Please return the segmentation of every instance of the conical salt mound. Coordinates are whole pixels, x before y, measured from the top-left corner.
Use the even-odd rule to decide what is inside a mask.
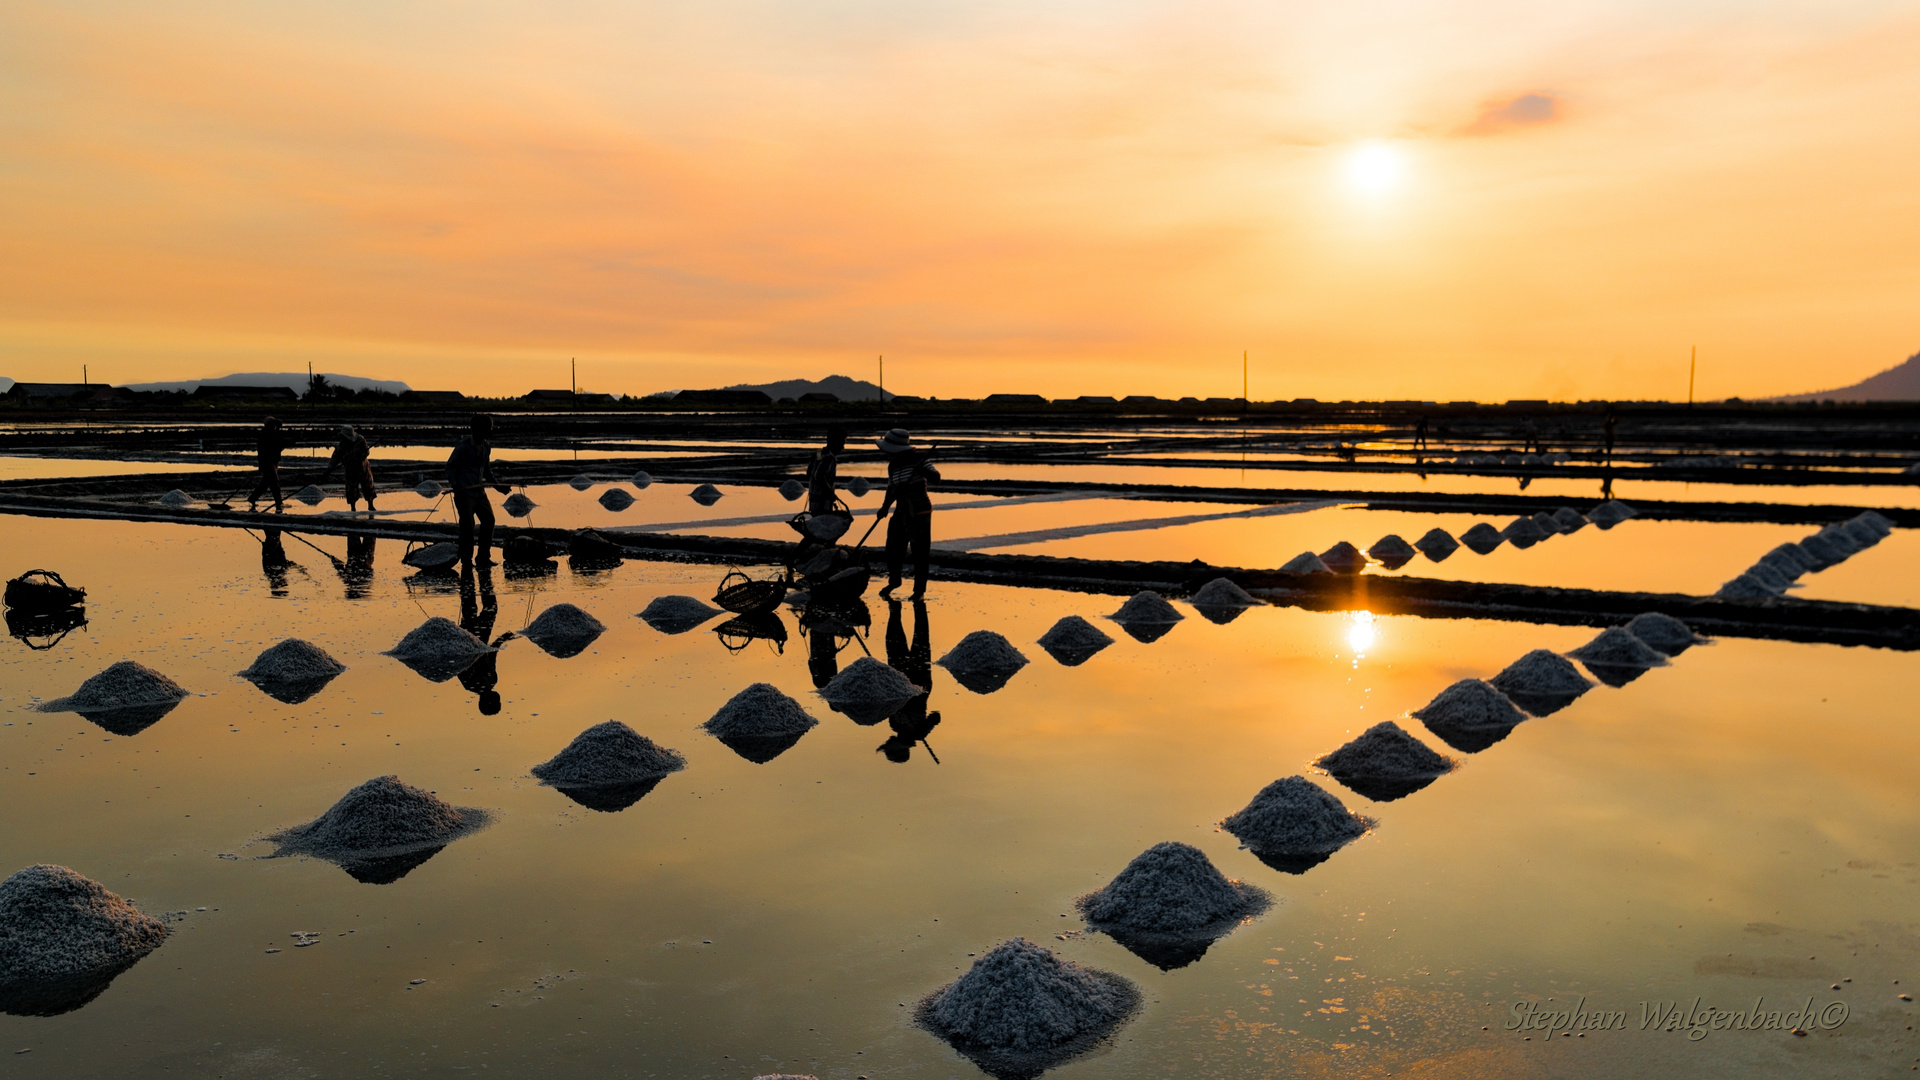
[[[1594,685],[1565,657],[1546,649],[1537,649],[1529,652],[1489,680],[1493,688],[1533,715],[1546,716],[1566,706],[1589,690]]]
[[[577,491],[585,491],[593,486],[594,482],[591,478],[584,474],[578,474],[568,482],[570,487]]]
[[[186,507],[193,503],[193,498],[182,490],[176,488],[165,493],[156,500],[159,504],[174,508]]]
[[[486,643],[452,621],[443,617],[433,617],[403,637],[399,643],[383,654],[405,661],[410,659],[433,660],[473,657],[494,650]]]
[[[787,501],[794,501],[807,491],[806,485],[796,479],[788,479],[779,486],[778,490],[780,495]]]
[[[1150,591],[1143,591],[1130,598],[1117,610],[1108,617],[1121,623],[1173,623],[1181,620],[1185,617],[1158,593]]]
[[[1277,780],[1263,788],[1244,809],[1223,820],[1220,826],[1258,856],[1289,872],[1301,873],[1366,832],[1374,823],[1369,819],[1348,811],[1338,798],[1306,778],[1296,775]]]
[[[1574,533],[1587,526],[1589,522],[1586,517],[1570,507],[1562,507],[1555,510],[1552,515],[1557,531],[1564,533]]]
[[[439,497],[443,491],[442,485],[435,480],[423,479],[415,486],[416,493],[423,498],[430,499]]]
[[[0,883],[0,1012],[25,1016],[55,1016],[81,1007],[103,992],[114,978],[161,945],[171,932],[165,923],[138,910],[133,904],[65,866],[42,864],[25,867]]]
[[[1080,616],[1070,615],[1062,618],[1037,641],[1057,662],[1070,667],[1078,666],[1114,642],[1113,638]]]
[[[1796,580],[1807,572],[1808,568],[1801,560],[1776,548],[1763,555],[1755,565],[1767,567],[1783,579],[1789,582]]]
[[[1267,910],[1273,902],[1266,891],[1225,878],[1201,850],[1183,843],[1162,841],[1136,857],[1104,888],[1076,899],[1074,904],[1091,925],[1119,940],[1164,938],[1183,939],[1213,939],[1231,930],[1242,920]]]
[[[1343,540],[1319,555],[1320,562],[1332,572],[1339,574],[1356,574],[1366,565],[1366,556],[1350,543]]]
[[[847,491],[856,497],[865,497],[873,488],[873,484],[864,476],[853,476],[845,486]]]
[[[597,500],[602,507],[613,512],[620,512],[632,506],[635,501],[634,497],[622,488],[610,487]]]
[[[1668,659],[1623,627],[1613,627],[1607,629],[1587,644],[1566,654],[1581,661],[1595,677],[1610,686],[1619,687],[1637,678],[1648,669],[1668,665]]]
[[[1852,520],[1863,524],[1883,538],[1890,536],[1893,529],[1892,521],[1876,511],[1866,510]]]
[[[755,683],[733,697],[702,725],[703,730],[722,739],[773,739],[801,735],[819,723],[796,701],[768,683]]]
[[[998,1078],[1030,1078],[1095,1048],[1138,1010],[1142,995],[1122,977],[1067,961],[1022,937],[999,944],[977,960],[965,975],[919,1002],[914,1009],[915,1022],[942,1038],[985,1071]]]
[[[1770,550],[1766,557],[1774,560],[1776,566],[1786,573],[1786,568],[1789,564],[1798,568],[1797,576],[1817,569],[1818,565],[1815,559],[1795,543],[1784,543]]]
[[[1859,553],[1865,546],[1838,525],[1829,525],[1822,528],[1817,535],[1824,539],[1848,557]]]
[[[611,719],[584,730],[559,754],[531,770],[531,774],[546,784],[557,787],[596,787],[623,786],[657,778],[686,768],[686,759],[677,751],[659,746],[624,723]]]
[[[667,634],[680,634],[691,630],[721,613],[721,609],[713,607],[694,597],[683,595],[656,596],[638,616],[655,630]]]
[[[1430,530],[1414,543],[1414,547],[1431,560],[1436,562],[1443,561],[1462,546],[1452,535],[1439,527]]]
[[[274,698],[288,704],[298,704],[310,698],[346,668],[322,648],[300,639],[288,638],[261,652],[250,667],[238,673]]]
[[[837,674],[826,686],[817,691],[831,707],[863,725],[874,724],[892,715],[908,702],[927,693],[925,689],[915,685],[897,670],[869,656],[862,656]]]
[[[316,485],[309,484],[293,494],[292,498],[309,506],[316,505],[323,501],[326,496],[324,491]]]
[[[1213,579],[1204,584],[1189,597],[1188,603],[1207,620],[1219,625],[1225,625],[1235,620],[1247,609],[1264,605],[1231,580],[1223,577]]]
[[[1507,542],[1518,548],[1526,548],[1555,534],[1544,528],[1531,517],[1518,517],[1503,530],[1501,535]]]
[[[482,829],[492,820],[487,810],[452,806],[431,793],[389,776],[377,777],[353,788],[316,820],[265,837],[277,847],[272,857],[305,855],[337,863],[362,880],[385,884],[401,875],[386,876],[382,861],[419,853],[431,854],[454,840]],[[380,877],[363,877],[354,871],[362,866]],[[419,863],[403,860],[400,875]]]
[[[569,603],[558,603],[544,610],[521,634],[546,652],[558,658],[568,658],[579,654],[604,632],[606,627],[591,615]]]
[[[1446,688],[1427,705],[1411,714],[1422,721],[1430,732],[1454,749],[1466,753],[1476,753],[1504,739],[1512,729],[1527,718],[1502,692],[1485,681],[1474,679],[1463,679]]]
[[[516,492],[503,499],[502,508],[510,515],[514,517],[523,517],[530,513],[538,505],[524,493]]]
[[[1670,657],[1679,655],[1694,645],[1709,643],[1707,639],[1696,634],[1681,620],[1660,613],[1648,612],[1634,617],[1625,627],[1627,631],[1653,649]]]
[[[690,497],[702,506],[711,506],[722,498],[724,493],[710,482],[698,486],[689,493]]]
[[[1727,599],[1770,600],[1780,598],[1781,590],[1749,572],[1744,572],[1738,576],[1722,585],[1714,594],[1715,598]]]
[[[1391,801],[1423,788],[1454,767],[1454,762],[1432,750],[1390,720],[1372,727],[1347,744],[1315,762],[1349,788],[1375,801]]]
[[[1461,544],[1477,554],[1484,555],[1491,553],[1507,539],[1502,533],[1486,522],[1479,522],[1460,535]]]
[[[1314,552],[1303,552],[1278,568],[1283,572],[1301,574],[1322,574],[1331,573],[1330,569]]]
[[[1799,541],[1797,547],[1812,561],[1814,570],[1821,570],[1843,562],[1848,556],[1848,552],[1832,542],[1829,538],[1819,534],[1812,534]]]
[[[993,631],[979,630],[968,634],[951,650],[936,662],[948,670],[961,685],[975,693],[988,694],[1002,688],[1029,660],[1003,636]]]
[[[644,470],[639,470],[634,473],[629,482],[637,489],[644,490],[654,482],[652,476]]]
[[[123,709],[177,704],[191,693],[163,674],[136,662],[123,660],[112,665],[84,681],[72,695],[39,703],[34,709],[41,712],[76,712],[87,714]]]
[[[1792,579],[1769,565],[1764,558],[1743,572],[1746,576],[1750,576],[1777,594],[1783,594],[1792,583]]]
[[[1397,569],[1413,559],[1418,553],[1417,549],[1397,534],[1389,534],[1378,541],[1366,551],[1369,557],[1391,569]]]
[[[1611,500],[1596,507],[1586,515],[1589,521],[1604,530],[1609,529],[1622,522],[1637,515],[1637,511],[1627,504],[1617,500]]]

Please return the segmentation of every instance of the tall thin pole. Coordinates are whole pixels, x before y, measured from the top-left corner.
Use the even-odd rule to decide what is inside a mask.
[[[1697,368],[1697,346],[1692,346],[1690,357],[1689,382],[1688,407],[1692,407],[1694,402],[1695,384],[1695,376]]]
[[[88,366],[83,363],[83,387],[89,383]]]
[[[1243,350],[1243,391],[1242,398],[1243,402],[1250,401],[1249,393],[1248,370],[1248,354],[1246,350]]]
[[[881,403],[885,404],[884,377],[884,354],[878,354],[878,360],[879,398]]]

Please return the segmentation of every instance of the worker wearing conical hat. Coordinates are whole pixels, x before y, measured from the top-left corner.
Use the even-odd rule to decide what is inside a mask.
[[[910,552],[914,562],[915,586],[911,595],[915,600],[924,596],[930,563],[931,506],[929,483],[941,478],[928,455],[914,446],[910,434],[904,429],[894,428],[878,441],[879,450],[888,455],[888,484],[878,516],[884,519],[897,503],[899,511],[889,525],[886,549],[890,574],[889,584],[878,593],[883,598],[890,597],[901,583],[904,562]]]

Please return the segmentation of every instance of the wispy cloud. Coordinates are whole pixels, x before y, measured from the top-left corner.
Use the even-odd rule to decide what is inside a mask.
[[[1462,129],[1463,134],[1477,136],[1497,134],[1516,128],[1540,126],[1552,123],[1560,117],[1560,102],[1552,94],[1531,92],[1513,98],[1486,104],[1474,121]]]

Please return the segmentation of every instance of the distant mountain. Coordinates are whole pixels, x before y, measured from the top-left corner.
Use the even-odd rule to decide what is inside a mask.
[[[1778,397],[1769,400],[1783,402],[1796,402],[1825,400],[1844,401],[1920,401],[1920,353],[1916,353],[1901,364],[1847,387],[1813,393]]]
[[[881,388],[876,384],[836,374],[817,381],[796,379],[764,384],[739,384],[722,388],[730,390],[759,390],[777,401],[782,398],[797,398],[811,392],[832,393],[841,401],[888,400],[895,396],[889,392],[882,397]]]
[[[308,390],[308,377],[305,372],[289,373],[260,373],[240,373],[206,379],[126,384],[127,389],[135,391],[192,391],[203,385],[216,386],[228,385],[251,386],[286,386],[303,395]],[[376,389],[398,394],[407,392],[410,388],[405,382],[319,372],[331,385],[356,391]]]

